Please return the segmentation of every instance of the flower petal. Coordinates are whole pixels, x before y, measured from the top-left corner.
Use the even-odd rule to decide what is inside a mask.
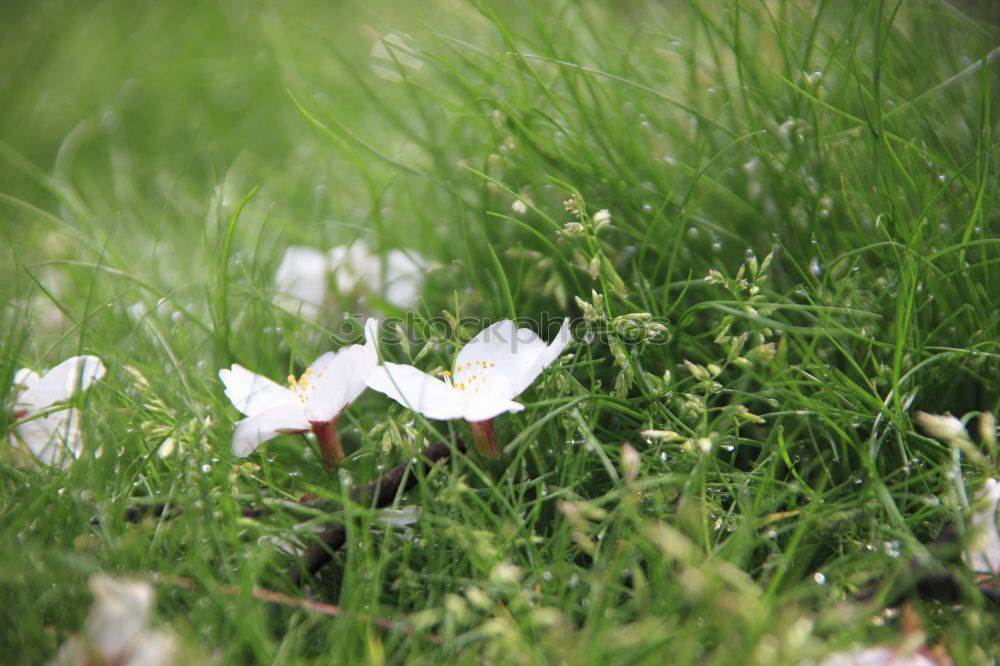
[[[517,358],[518,364],[517,374],[513,384],[515,397],[524,391],[541,373],[548,366],[555,361],[572,339],[569,327],[569,317],[565,318],[555,339],[546,347],[543,342],[541,349],[534,345],[522,359],[520,353]]]
[[[412,366],[392,363],[386,363],[381,366],[375,367],[368,376],[367,383],[369,387],[386,395],[402,405],[420,413],[430,419],[444,420],[464,417],[466,401],[451,385],[425,373]]]
[[[36,372],[28,368],[23,368],[18,370],[13,379],[13,385],[16,390],[18,386],[22,391],[32,386],[40,379],[40,375]]]
[[[520,403],[487,394],[469,397],[466,401],[462,416],[466,420],[474,422],[488,420],[509,412],[513,413],[522,411],[526,408]]]
[[[424,261],[415,253],[398,250],[390,250],[386,255],[385,282],[385,300],[391,304],[402,309],[408,309],[414,306],[418,301],[424,276]]]
[[[30,410],[39,410],[59,402],[65,401],[80,391],[84,391],[105,374],[105,367],[97,356],[78,356],[67,359],[44,374],[21,394],[17,402]]]
[[[322,306],[326,297],[327,277],[329,269],[327,255],[314,248],[293,246],[286,249],[274,278],[277,295],[277,302],[288,309],[299,312],[306,317],[314,317]]]
[[[488,394],[502,397],[509,400],[515,396],[514,385],[517,367],[516,356],[521,348],[518,339],[516,325],[511,320],[501,320],[483,330],[466,344],[457,356],[452,378],[453,387],[468,395]],[[527,342],[529,349],[535,345],[530,338]]]
[[[362,285],[366,290],[377,292],[381,289],[381,275],[379,261],[362,241],[356,241],[349,246],[339,246],[331,248],[328,255],[330,268],[334,275],[335,282],[338,292],[342,295],[350,294],[358,285]]]
[[[310,379],[313,383],[304,407],[306,417],[312,421],[329,421],[360,395],[366,386],[365,381],[377,362],[377,358],[370,347],[356,344],[339,350],[323,369],[314,373]]]
[[[248,417],[277,406],[298,406],[298,401],[293,392],[263,376],[252,372],[235,363],[230,369],[221,369],[218,375],[226,387],[225,394],[239,411]]]
[[[69,408],[40,417],[28,419],[15,424],[13,433],[18,441],[22,444],[37,458],[44,464],[63,467],[80,456],[83,446],[79,409]]]
[[[273,438],[282,432],[296,433],[309,431],[311,426],[300,408],[296,405],[292,407],[286,406],[277,406],[255,414],[239,422],[235,430],[232,444],[233,452],[236,456],[245,457],[251,453],[261,444]]]
[[[974,511],[971,518],[972,534],[967,552],[967,559],[969,566],[974,572],[996,574],[1000,573],[1000,534],[997,527],[997,510],[1000,503],[1000,482],[992,478],[987,480],[979,492],[973,505]]]

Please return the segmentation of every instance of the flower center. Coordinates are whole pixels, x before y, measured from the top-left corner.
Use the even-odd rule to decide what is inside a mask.
[[[289,375],[287,379],[290,389],[298,398],[300,403],[304,404],[309,400],[312,391],[317,381],[322,375],[323,371],[317,373],[312,367],[308,367],[298,379],[293,375]]]
[[[453,375],[447,372],[446,377],[451,383],[453,387],[464,392],[478,393],[482,390],[489,391],[489,384],[490,370],[496,367],[496,362],[481,360],[483,361],[472,361],[456,366]]]

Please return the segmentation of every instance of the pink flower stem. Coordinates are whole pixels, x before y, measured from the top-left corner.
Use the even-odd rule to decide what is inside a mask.
[[[493,426],[493,419],[479,421],[469,421],[477,451],[485,457],[494,460],[499,459],[501,454],[500,447]]]

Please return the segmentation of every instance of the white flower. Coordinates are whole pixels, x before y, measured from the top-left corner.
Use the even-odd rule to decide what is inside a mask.
[[[327,256],[315,248],[293,246],[286,250],[275,275],[275,283],[277,291],[277,302],[283,307],[295,311],[308,318],[313,318],[317,315],[325,300],[329,267]]]
[[[154,591],[150,584],[142,581],[118,580],[102,575],[95,575],[89,581],[94,600],[80,636],[74,637],[62,645],[52,663],[56,665],[77,666],[98,663],[129,665],[164,665],[172,663],[177,650],[175,637],[171,633],[149,630],[147,626],[154,600]]]
[[[903,653],[896,647],[878,646],[879,647],[862,648],[833,654],[828,656],[821,662],[820,666],[941,666],[940,662],[924,653],[929,651],[924,647],[920,650],[911,654]]]
[[[570,341],[569,321],[566,317],[555,340],[548,345],[529,329],[518,329],[511,320],[502,320],[485,329],[466,344],[458,354],[453,371],[444,373],[444,380],[429,375],[410,365],[387,363],[374,369],[368,377],[368,386],[433,420],[464,419],[470,422],[481,453],[494,458],[499,456],[491,420],[502,413],[522,411],[525,406],[512,400],[527,388],[559,355]]]
[[[997,510],[1000,503],[1000,482],[992,478],[987,480],[977,495],[973,506],[974,510],[971,519],[972,534],[966,556],[969,567],[976,573],[1000,574],[1000,536],[997,525]]]
[[[915,415],[915,420],[928,435],[936,439],[948,442],[960,442],[969,441],[968,433],[963,423],[957,418],[949,414],[940,415],[917,411]]]
[[[298,379],[290,375],[288,389],[237,364],[219,371],[219,376],[226,388],[225,393],[237,409],[247,417],[238,423],[233,438],[233,452],[238,456],[247,456],[260,445],[281,433],[298,434],[311,431],[315,433],[327,465],[334,467],[344,458],[336,432],[336,421],[343,409],[356,399],[365,388],[365,379],[378,362],[376,344],[378,321],[369,318],[365,323],[366,345],[351,345],[338,351],[322,354]]]
[[[384,261],[377,255],[372,253],[363,242],[357,241],[349,246],[338,246],[329,250],[329,271],[333,273],[338,292],[342,295],[356,294],[363,295],[368,294],[383,297],[390,305],[407,310],[418,302],[425,268],[423,260],[414,253],[394,249],[385,253]]]
[[[76,356],[66,360],[42,375],[26,368],[19,370],[14,377],[14,414],[15,422],[11,437],[11,445],[23,444],[44,464],[64,466],[82,453],[82,439],[79,410],[71,407],[46,413],[48,409],[66,401],[79,392],[84,391],[105,374],[105,367],[97,356]]]
[[[372,253],[364,243],[358,241],[348,246],[338,246],[325,253],[313,248],[292,246],[286,250],[275,276],[276,302],[283,308],[297,312],[307,318],[315,318],[327,302],[327,291],[330,275],[339,295],[352,297],[375,296],[400,309],[409,309],[418,302],[425,269],[424,261],[415,253],[392,249],[382,257]]]

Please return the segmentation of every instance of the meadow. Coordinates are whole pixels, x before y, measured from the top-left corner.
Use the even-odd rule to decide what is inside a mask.
[[[108,581],[143,581],[154,594],[124,604],[149,624],[143,647],[177,663],[516,663],[833,664],[873,648],[921,663],[991,664],[1000,652],[1000,545],[990,479],[1000,476],[995,415],[1000,407],[1000,129],[1000,20],[990,2],[745,0],[702,2],[480,1],[97,3],[9,2],[0,15],[0,662],[44,664],[73,639],[96,660],[95,597],[118,594]],[[497,461],[477,453],[475,429],[462,418],[431,419],[369,388],[336,421],[345,460],[330,469],[313,433],[280,434],[243,457],[232,450],[238,412],[218,373],[236,364],[295,389],[320,354],[363,342],[366,317],[378,319],[378,358],[446,377],[463,345],[490,323],[510,318],[550,343],[567,316],[574,337],[516,399],[525,409],[496,416]],[[45,371],[78,354],[99,358],[105,371],[88,390],[65,396],[79,428],[80,456],[45,465],[27,447],[21,368]]]

